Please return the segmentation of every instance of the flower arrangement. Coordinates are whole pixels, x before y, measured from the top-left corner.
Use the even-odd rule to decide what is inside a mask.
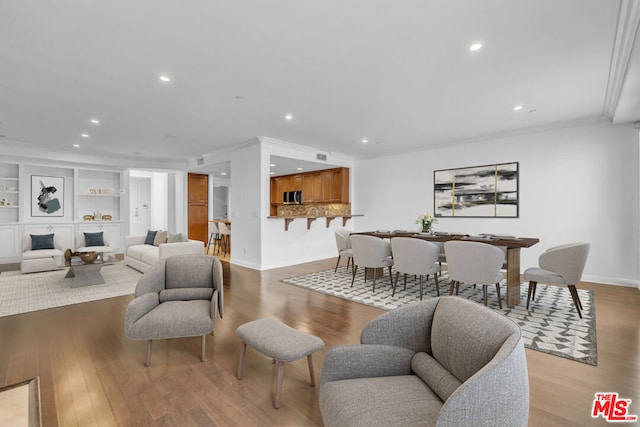
[[[425,213],[427,214],[420,214],[417,219],[416,222],[417,224],[421,224],[422,228],[422,232],[426,233],[430,233],[433,231],[432,228],[432,224],[437,223],[437,219],[430,213]]]

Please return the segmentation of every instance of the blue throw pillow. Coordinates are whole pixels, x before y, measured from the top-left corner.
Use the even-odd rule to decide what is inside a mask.
[[[157,231],[149,230],[148,230],[146,238],[144,244],[153,245]]]
[[[85,238],[85,242],[87,247],[94,246],[104,246],[103,232],[88,233],[84,233]]]
[[[32,250],[36,250],[55,249],[54,244],[54,234],[40,235],[35,235],[31,234],[32,246]]]

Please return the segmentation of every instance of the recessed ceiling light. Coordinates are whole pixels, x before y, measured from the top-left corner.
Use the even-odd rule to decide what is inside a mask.
[[[82,132],[81,137],[85,138],[89,138],[89,134],[85,133],[83,133]]]
[[[272,171],[271,170],[270,175],[274,175],[276,173]]]
[[[228,174],[225,172],[220,172],[220,175],[225,176]]]
[[[301,167],[297,167],[298,172],[299,171],[303,170],[303,168]]]
[[[360,141],[364,144],[367,144],[368,143],[368,139],[363,139]]]
[[[285,114],[285,119],[290,120],[292,120],[293,116],[291,114],[287,114],[286,116]]]
[[[277,165],[273,163],[270,163],[269,165],[270,167],[274,167]]]
[[[169,76],[165,75],[160,75],[159,78],[160,81],[166,83],[170,82],[171,80]]]
[[[523,106],[521,105],[517,105],[513,107],[514,112],[515,111],[519,111],[523,109]]]
[[[480,43],[474,43],[470,45],[469,48],[470,51],[477,51],[481,49],[482,48],[482,44]]]
[[[98,119],[92,118],[91,120],[90,118],[90,123],[93,124],[98,125],[96,124],[100,124],[100,121]]]
[[[81,146],[78,144],[73,144],[73,147],[78,148]]]

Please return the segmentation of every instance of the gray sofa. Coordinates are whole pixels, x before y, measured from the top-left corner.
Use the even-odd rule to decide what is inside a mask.
[[[191,254],[197,255],[204,254],[204,243],[200,241],[190,240],[186,242],[160,243],[156,245],[145,244],[146,235],[139,236],[125,236],[125,247],[124,258],[125,264],[134,268],[142,272],[146,272],[150,267],[160,260],[174,255]]]
[[[509,319],[479,304],[455,296],[445,296],[414,303],[381,315],[367,324],[361,333],[361,344],[335,347],[328,351],[323,364],[319,394],[321,413],[325,426],[452,426],[526,426],[528,422],[529,400],[528,372],[520,328]]]

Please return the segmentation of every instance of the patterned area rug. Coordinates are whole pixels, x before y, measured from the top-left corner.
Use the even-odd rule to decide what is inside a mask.
[[[69,287],[74,279],[64,277],[68,268],[54,271],[24,274],[19,271],[1,272],[0,277],[0,317],[74,304],[131,294],[133,294],[138,280],[143,274],[125,265],[124,262],[104,265],[100,271],[105,280],[105,284],[73,288]]]
[[[594,296],[592,291],[579,289],[578,292],[584,309],[582,320],[578,316],[567,288],[538,284],[536,294],[536,300],[530,304],[530,310],[525,310],[528,284],[521,285],[521,304],[513,308],[508,308],[505,301],[506,283],[501,288],[503,299],[503,309],[499,309],[495,286],[489,286],[488,303],[490,308],[512,319],[521,326],[525,346],[531,349],[555,355],[591,365],[597,365],[596,333]],[[350,287],[352,275],[350,271],[341,266],[335,274],[333,269],[285,279],[284,283],[290,284],[356,302],[388,310],[419,301],[419,283],[413,276],[407,277],[407,289],[404,291],[403,276],[399,279],[396,293],[393,298],[388,274],[376,280],[376,293],[372,294],[372,280],[364,282],[364,274],[359,271],[353,287]],[[472,285],[460,285],[459,296],[483,304],[483,295],[481,286],[474,289]],[[424,281],[424,297],[436,297],[435,282],[431,276],[429,281]],[[439,281],[441,295],[448,295],[449,280],[445,271]]]

